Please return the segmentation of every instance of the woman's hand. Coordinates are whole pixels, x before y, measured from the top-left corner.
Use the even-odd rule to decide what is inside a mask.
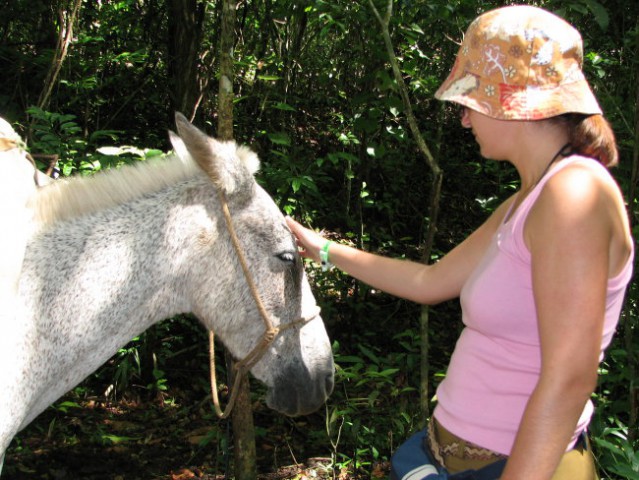
[[[310,258],[316,262],[320,262],[319,251],[323,247],[327,240],[322,236],[314,231],[304,227],[298,222],[287,216],[286,221],[289,228],[296,238],[300,255],[306,258]]]

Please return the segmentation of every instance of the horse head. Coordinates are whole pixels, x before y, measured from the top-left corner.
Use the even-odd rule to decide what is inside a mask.
[[[270,328],[273,336],[250,366],[251,373],[268,387],[267,404],[272,409],[291,416],[309,413],[321,406],[332,391],[334,383],[334,367],[330,343],[309,284],[293,237],[285,223],[284,217],[270,197],[256,182],[254,176],[260,166],[257,155],[247,148],[231,142],[221,142],[209,137],[188,122],[184,116],[176,114],[178,136],[171,132],[170,136],[176,153],[186,161],[193,160],[201,167],[215,186],[220,202],[211,202],[208,213],[216,226],[215,233],[204,231],[199,235],[202,246],[199,267],[203,269],[202,284],[192,294],[193,311],[209,330],[214,330],[233,356],[241,362],[256,351],[256,339]],[[219,252],[225,252],[226,260],[238,271],[234,282],[227,283],[222,292],[208,292],[206,278],[217,274],[220,263]],[[225,222],[223,208],[229,208]],[[235,250],[227,247],[235,241]]]

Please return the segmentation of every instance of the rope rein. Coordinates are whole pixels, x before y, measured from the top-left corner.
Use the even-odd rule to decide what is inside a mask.
[[[224,216],[227,229],[230,235],[232,244],[241,266],[247,284],[265,326],[265,331],[257,345],[249,352],[245,358],[234,364],[233,369],[234,380],[230,398],[224,410],[221,409],[218,394],[215,367],[214,332],[209,330],[209,351],[210,377],[213,405],[217,416],[222,419],[227,418],[230,414],[233,408],[238,394],[240,382],[249,371],[264,355],[279,333],[299,325],[304,325],[319,315],[319,307],[309,316],[300,318],[283,326],[274,326],[260,296],[248,266],[233,224],[226,197],[222,190],[218,188],[218,195]]]

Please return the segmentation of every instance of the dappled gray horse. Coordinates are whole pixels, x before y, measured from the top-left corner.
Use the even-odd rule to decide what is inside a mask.
[[[224,192],[241,247],[262,301],[273,325],[283,328],[250,372],[268,387],[266,405],[289,416],[310,413],[322,405],[332,390],[334,366],[328,337],[304,272],[295,242],[278,208],[253,177],[259,165],[256,155],[247,148],[210,139],[178,114],[176,118],[179,136],[171,135],[176,153],[163,162],[146,162],[89,177],[60,180],[38,190],[32,202],[34,221],[38,228],[28,241],[19,282],[19,307],[13,320],[0,323],[0,458],[14,435],[53,402],[84,379],[133,338],[158,321],[185,312],[193,312],[207,329],[214,330],[233,356],[241,360],[255,347],[265,329],[230,240],[217,196],[218,188]]]

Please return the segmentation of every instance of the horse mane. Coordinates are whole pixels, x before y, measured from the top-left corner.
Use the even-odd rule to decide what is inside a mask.
[[[202,171],[195,162],[188,158],[181,158],[177,155],[169,155],[165,160],[142,161],[119,168],[97,173],[91,176],[75,176],[57,180],[38,190],[30,201],[36,225],[41,226],[67,220],[116,206],[144,195],[156,192],[164,188],[195,176]]]

